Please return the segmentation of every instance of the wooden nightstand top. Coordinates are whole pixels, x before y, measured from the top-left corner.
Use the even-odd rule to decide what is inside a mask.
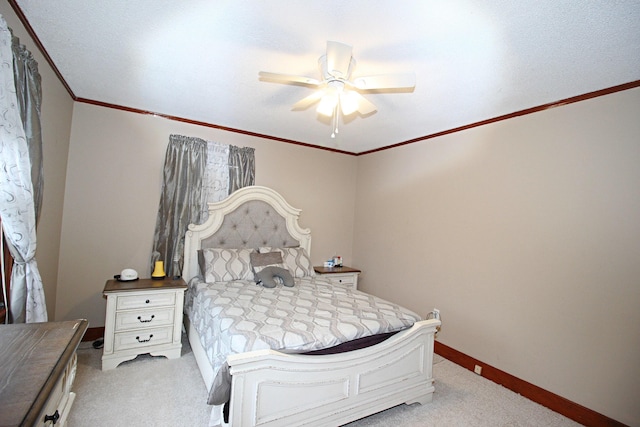
[[[337,267],[333,267],[329,268],[321,266],[314,266],[314,271],[319,274],[331,274],[360,273],[361,270],[353,268],[347,266]]]
[[[182,278],[176,279],[170,279],[156,280],[148,278],[125,282],[112,279],[107,281],[104,288],[103,293],[130,291],[152,290],[165,289],[187,288],[186,282]]]

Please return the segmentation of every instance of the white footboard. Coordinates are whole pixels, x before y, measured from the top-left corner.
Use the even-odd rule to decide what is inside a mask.
[[[441,321],[433,319],[419,322],[408,330],[399,333],[379,344],[360,350],[339,354],[318,356],[285,354],[269,350],[252,352],[228,356],[232,378],[229,426],[290,426],[294,425],[321,426],[340,425],[372,414],[402,403],[430,402],[434,391],[432,371],[434,334]]]

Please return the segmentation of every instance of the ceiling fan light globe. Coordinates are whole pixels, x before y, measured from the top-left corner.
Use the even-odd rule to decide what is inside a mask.
[[[354,92],[350,91],[343,91],[340,96],[340,106],[341,110],[344,115],[350,115],[356,112],[359,106],[357,97],[355,96]]]
[[[320,114],[325,116],[330,117],[334,114],[335,108],[337,104],[337,97],[333,95],[327,94],[321,100],[318,106],[316,111]]]

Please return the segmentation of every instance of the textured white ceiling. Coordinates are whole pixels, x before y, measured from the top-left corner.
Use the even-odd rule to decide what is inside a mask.
[[[242,0],[108,0],[16,0],[20,8],[75,97],[122,106],[355,153],[363,152],[640,79],[640,1],[524,0],[473,1],[469,0],[354,0],[350,1]],[[320,118],[312,107],[304,111],[290,111],[293,104],[312,92],[307,87],[259,81],[259,70],[320,78],[316,60],[325,52],[327,39],[351,44],[357,64],[353,76],[415,71],[417,84],[412,93],[377,93],[365,95],[379,110],[368,117],[351,116],[340,123],[340,134],[332,140],[330,120]]]

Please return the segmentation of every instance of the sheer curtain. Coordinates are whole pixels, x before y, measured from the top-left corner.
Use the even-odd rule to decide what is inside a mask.
[[[201,222],[208,220],[208,207],[207,203],[219,201],[225,198],[230,194],[229,187],[229,180],[230,176],[229,169],[229,159],[230,147],[229,145],[216,142],[208,141],[206,169],[205,170],[205,181],[203,185],[205,189],[205,193],[204,197],[205,203],[201,206],[202,211]]]
[[[242,187],[255,184],[254,148],[240,150],[241,154],[234,154],[233,167],[231,158],[238,148],[233,146],[182,135],[171,135],[165,158],[163,184],[156,225],[151,261],[152,270],[156,261],[163,260],[165,268],[165,274],[169,277],[182,275],[184,244],[184,237],[190,223],[203,223],[208,217],[207,203],[222,200],[230,194],[230,187],[235,170],[241,179],[233,178],[234,186]],[[248,167],[252,171],[244,171]]]
[[[12,36],[4,18],[0,16],[0,109],[3,120],[0,129],[0,215],[10,251],[14,261],[12,272],[9,311],[9,321],[14,322],[47,322],[47,313],[42,282],[35,258],[36,246],[36,209],[36,198],[41,197],[41,165],[37,158],[33,161],[40,184],[32,182],[32,152],[41,160],[41,145],[39,134],[39,112],[41,95],[39,89],[39,77],[35,61],[14,67],[14,62],[20,64],[24,57],[20,54],[14,58]],[[37,121],[37,138],[33,139],[35,126],[22,124],[22,117],[26,118],[28,123]],[[22,85],[26,79],[37,83],[27,89],[15,87]],[[21,70],[32,76],[24,77]],[[33,143],[40,146],[34,148]]]

